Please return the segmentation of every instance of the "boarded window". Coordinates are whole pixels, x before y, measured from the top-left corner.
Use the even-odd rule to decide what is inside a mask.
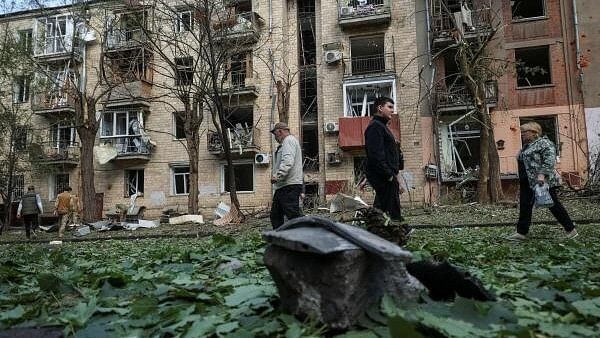
[[[543,46],[539,47],[515,49],[515,56],[517,71],[517,83],[518,87],[526,87],[542,85],[552,84],[549,46]]]

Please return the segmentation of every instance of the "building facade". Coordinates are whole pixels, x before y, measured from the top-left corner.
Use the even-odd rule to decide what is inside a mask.
[[[419,85],[415,1],[366,0],[343,2],[311,0],[277,2],[266,0],[223,1],[223,9],[234,14],[232,22],[222,24],[238,35],[248,36],[240,53],[228,61],[229,70],[227,95],[229,132],[236,172],[236,183],[242,209],[268,208],[271,201],[270,158],[277,146],[269,130],[278,119],[277,92],[278,80],[289,78],[289,126],[303,144],[306,194],[320,200],[341,191],[353,192],[362,169],[364,139],[363,133],[374,110],[373,100],[380,95],[395,99],[397,115],[390,126],[404,153],[405,163],[404,177],[409,191],[403,198],[419,204],[423,202],[425,182],[423,169],[422,118],[419,108]],[[155,100],[187,80],[190,59],[173,54],[178,76],[175,80],[159,70],[165,65],[151,45],[143,43],[145,33],[164,28],[165,24],[156,25],[157,10],[147,1],[96,1],[89,7],[85,24],[97,29],[79,28],[77,15],[70,6],[41,11],[27,11],[2,17],[21,38],[33,41],[33,56],[38,65],[44,65],[45,75],[51,85],[21,98],[22,104],[30,106],[37,126],[48,131],[31,143],[40,154],[33,167],[44,167],[24,179],[35,184],[45,200],[52,202],[64,186],[71,185],[76,192],[81,185],[79,143],[71,118],[74,110],[67,83],[74,79],[88,91],[101,90],[103,77],[101,60],[106,71],[120,73],[124,82],[96,104],[100,125],[94,149],[97,202],[103,213],[119,204],[128,204],[132,194],[143,193],[135,203],[146,207],[146,217],[156,217],[167,207],[186,212],[189,187],[189,161],[186,153],[180,104],[173,100]],[[200,210],[209,217],[219,202],[229,200],[222,146],[207,112],[201,126],[199,196]],[[183,8],[172,22],[174,35],[192,29],[197,14]]]

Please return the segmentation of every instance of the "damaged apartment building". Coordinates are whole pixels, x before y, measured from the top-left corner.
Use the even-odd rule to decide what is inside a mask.
[[[418,89],[417,39],[414,0],[367,0],[321,1],[226,0],[217,2],[236,19],[224,24],[236,38],[245,37],[239,53],[228,60],[226,131],[231,145],[239,200],[243,210],[269,208],[272,196],[270,180],[271,160],[277,144],[269,131],[278,120],[277,81],[291,74],[289,102],[289,126],[302,143],[307,201],[322,199],[341,191],[352,192],[362,172],[364,157],[364,131],[375,110],[374,100],[381,95],[395,99],[397,113],[390,126],[405,155],[405,178],[411,193],[404,196],[420,204],[423,198],[423,168],[421,130],[421,115],[417,113]],[[177,105],[148,99],[162,95],[165,89],[192,81],[191,65],[194,60],[185,56],[173,56],[178,78],[169,80],[157,69],[157,50],[145,41],[145,32],[166,28],[166,23],[156,24],[156,8],[151,1],[123,1],[93,1],[86,24],[97,25],[104,37],[73,31],[73,14],[69,6],[20,12],[1,17],[16,30],[36,42],[34,59],[45,64],[52,75],[52,90],[32,92],[31,99],[23,98],[23,104],[30,104],[37,124],[49,130],[43,142],[33,142],[44,150],[41,157],[48,170],[34,175],[25,174],[20,183],[34,183],[46,203],[52,203],[63,188],[69,184],[77,192],[81,186],[79,140],[72,123],[73,105],[67,94],[69,79],[91,88],[99,81],[97,69],[103,51],[104,73],[123,82],[97,104],[100,126],[94,148],[95,183],[99,218],[118,204],[128,204],[131,195],[138,195],[136,204],[146,208],[146,216],[155,217],[168,208],[186,211],[189,190],[190,164],[185,148],[184,121]],[[220,202],[229,202],[229,186],[222,144],[209,115],[205,113],[201,128],[199,167],[199,207],[208,216]],[[182,5],[172,24],[174,38],[193,29],[197,14]],[[77,54],[76,63],[69,57],[74,49]]]
[[[525,122],[534,121],[540,124],[545,135],[557,145],[557,169],[567,183],[577,186],[587,174],[587,150],[581,91],[577,76],[577,60],[574,46],[575,34],[572,2],[560,0],[519,0],[515,1],[465,0],[429,0],[421,3],[426,16],[419,31],[421,49],[431,56],[420,64],[429,71],[427,80],[430,90],[430,111],[424,113],[424,134],[431,135],[426,144],[426,174],[432,201],[473,176],[480,163],[480,124],[477,120],[472,97],[459,66],[456,45],[460,38],[469,43],[482,38],[496,30],[495,35],[487,47],[489,55],[505,61],[505,69],[495,77],[485,82],[485,105],[490,114],[500,161],[501,178],[506,193],[514,192],[517,176],[516,156],[522,145],[519,126]]]
[[[229,27],[225,39],[243,39],[243,46],[228,59],[226,133],[231,145],[239,200],[243,210],[268,208],[272,200],[271,161],[277,144],[269,131],[278,120],[278,80],[289,79],[289,126],[302,143],[307,201],[327,198],[339,192],[354,192],[365,161],[363,134],[375,110],[374,99],[380,96],[389,96],[397,103],[390,127],[405,155],[403,201],[430,204],[479,166],[479,125],[470,112],[473,104],[454,57],[452,45],[456,38],[456,21],[466,40],[499,26],[493,54],[523,68],[509,68],[502,76],[486,81],[486,103],[492,117],[503,182],[516,182],[516,155],[521,146],[519,125],[527,121],[538,121],[558,149],[558,169],[572,185],[586,175],[587,165],[583,111],[576,75],[572,6],[566,0],[338,0],[226,0],[217,2],[232,16],[215,27]],[[67,93],[73,81],[93,87],[98,81],[99,51],[103,51],[105,73],[123,82],[97,105],[100,124],[95,146],[95,180],[99,218],[118,204],[128,204],[131,195],[138,195],[137,204],[146,208],[147,217],[155,217],[168,208],[187,211],[190,171],[180,104],[149,99],[163,96],[165,89],[193,82],[192,57],[176,54],[171,61],[177,70],[175,79],[163,76],[155,47],[145,42],[145,34],[160,29],[172,29],[174,39],[193,30],[199,14],[181,5],[173,22],[156,24],[157,11],[153,1],[91,1],[96,17],[87,17],[86,21],[103,29],[105,37],[78,31],[68,5],[44,11],[26,11],[3,16],[23,39],[35,40],[34,57],[51,75],[51,90],[28,92],[26,81],[16,81],[23,88],[17,98],[31,107],[37,125],[48,129],[43,141],[35,142],[47,170],[40,174],[19,176],[21,189],[32,181],[46,202],[52,202],[65,185],[80,189],[80,143],[72,123],[73,103]],[[200,127],[199,182],[199,207],[208,216],[220,202],[229,202],[229,184],[221,141],[207,111]],[[542,70],[533,74],[518,71],[527,67]]]

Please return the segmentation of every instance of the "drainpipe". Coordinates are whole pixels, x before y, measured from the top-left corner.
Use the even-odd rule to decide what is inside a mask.
[[[579,73],[579,79],[580,83],[583,83],[583,76],[584,76],[580,62],[581,58],[580,40],[579,31],[579,22],[577,12],[577,0],[572,0],[572,6],[574,23],[576,52],[576,62]]]
[[[273,21],[272,16],[272,0],[269,0],[268,4],[269,18],[269,35],[273,34],[272,33],[272,25]]]
[[[427,48],[428,52],[429,66],[431,66],[433,61],[432,57],[431,44],[431,26],[430,17],[429,0],[425,0],[426,17],[427,33]]]

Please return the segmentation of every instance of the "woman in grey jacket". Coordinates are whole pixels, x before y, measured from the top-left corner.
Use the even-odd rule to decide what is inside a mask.
[[[575,238],[578,234],[572,221],[564,207],[558,199],[557,192],[560,186],[560,180],[555,169],[556,159],[556,152],[554,144],[546,137],[542,135],[542,128],[537,122],[529,122],[521,126],[521,132],[522,138],[525,144],[517,157],[520,187],[520,206],[519,219],[517,225],[517,231],[513,234],[507,237],[508,240],[520,241],[525,240],[530,226],[532,215],[532,211],[534,204],[534,189],[536,184],[540,185],[547,183],[550,188],[550,196],[555,204],[549,209],[554,216],[566,231],[566,238]]]

